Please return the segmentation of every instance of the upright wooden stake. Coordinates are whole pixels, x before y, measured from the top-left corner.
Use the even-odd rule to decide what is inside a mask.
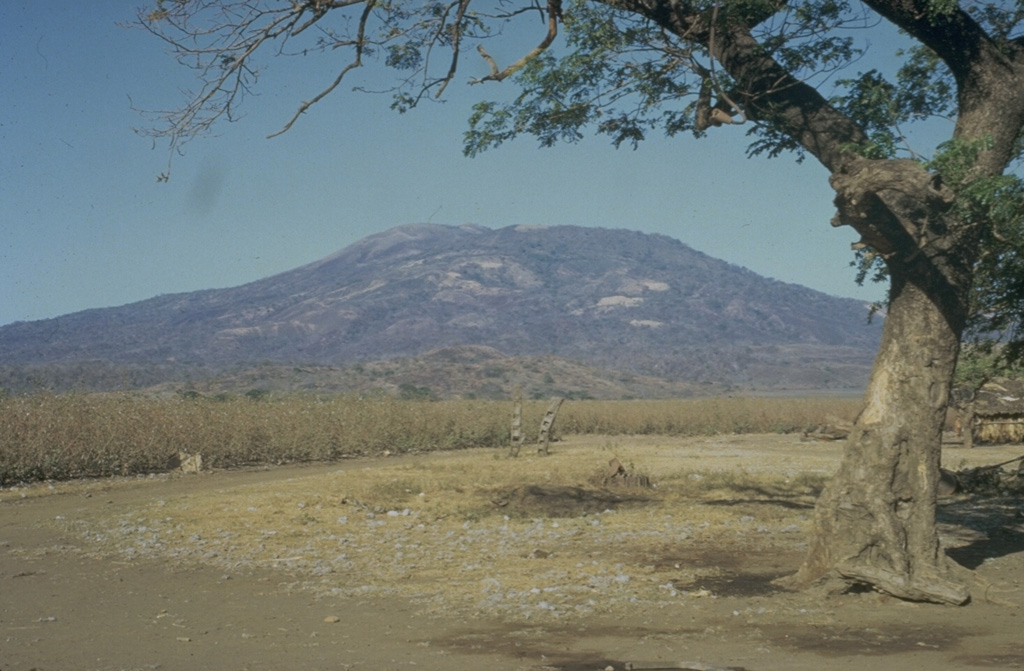
[[[514,457],[518,456],[521,447],[523,443],[524,437],[522,431],[522,406],[523,400],[521,387],[517,387],[514,396],[514,403],[511,426],[510,456]]]
[[[541,424],[539,438],[540,445],[538,448],[538,454],[549,454],[549,446],[552,428],[561,405],[565,399],[556,397],[551,400]]]

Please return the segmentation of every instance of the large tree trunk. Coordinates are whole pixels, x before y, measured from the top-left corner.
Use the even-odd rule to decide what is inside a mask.
[[[830,578],[867,585],[901,598],[963,605],[970,597],[965,587],[952,579],[936,531],[934,514],[941,453],[941,436],[951,380],[957,357],[961,325],[924,290],[894,275],[892,297],[883,332],[882,342],[866,394],[866,403],[848,439],[840,469],[818,499],[809,553],[800,571],[788,581],[791,586],[801,587]]]

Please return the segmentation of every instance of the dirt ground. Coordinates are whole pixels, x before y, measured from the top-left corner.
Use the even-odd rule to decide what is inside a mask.
[[[345,461],[334,464],[113,479],[11,488],[0,491],[0,671],[168,669],[414,669],[426,671],[504,670],[745,669],[749,671],[843,669],[1024,669],[1021,607],[1024,602],[1024,505],[1018,500],[944,499],[939,514],[948,554],[969,573],[973,602],[960,608],[906,603],[875,593],[780,592],[771,581],[796,569],[804,551],[814,494],[838,462],[840,446],[783,435],[697,438],[574,437],[552,446],[552,455],[506,459],[501,451],[489,450]],[[1024,453],[1022,446],[947,449],[943,461],[952,468],[996,463]],[[606,491],[597,483],[611,457],[656,486]]]

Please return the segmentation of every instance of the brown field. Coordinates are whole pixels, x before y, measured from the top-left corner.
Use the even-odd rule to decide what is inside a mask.
[[[973,602],[964,608],[909,604],[874,593],[779,592],[771,581],[798,567],[815,495],[837,464],[840,444],[802,441],[796,434],[713,435],[587,435],[566,433],[545,458],[528,448],[515,460],[502,447],[344,459],[328,464],[229,469],[192,475],[163,474],[22,485],[0,489],[0,669],[256,669],[597,670],[636,668],[742,668],[750,671],[820,669],[1024,669],[1020,616],[1024,596],[1024,523],[1019,500],[947,499],[941,505],[942,534],[950,556],[970,573]],[[947,449],[945,463],[953,468],[994,463],[1020,455],[1020,446]],[[652,488],[601,488],[600,480],[611,458],[652,481]]]
[[[336,396],[321,398],[312,395],[156,398],[131,394],[89,394],[0,396],[0,486],[26,481],[148,473],[163,470],[180,451],[202,454],[205,465],[215,468],[334,460],[346,457],[508,445],[512,403],[491,401],[408,402],[385,396]],[[712,398],[696,400],[650,401],[574,401],[563,404],[555,429],[563,434],[665,435],[678,436],[805,431],[832,416],[852,420],[860,401],[849,398]],[[523,406],[523,423],[527,439],[535,440],[547,401],[529,401]]]

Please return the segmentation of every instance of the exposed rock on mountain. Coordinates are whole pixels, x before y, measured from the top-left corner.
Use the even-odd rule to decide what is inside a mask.
[[[231,366],[260,362],[341,366],[396,357],[410,357],[441,348],[471,345],[488,346],[510,356],[555,356],[605,368],[659,377],[769,386],[854,387],[864,383],[881,327],[866,323],[867,309],[861,302],[829,296],[804,287],[775,281],[710,257],[668,237],[628,231],[575,227],[511,227],[493,230],[474,225],[450,226],[420,224],[402,226],[366,238],[315,263],[235,288],[163,296],[115,308],[88,310],[52,319],[0,327],[0,365],[100,361],[119,364]]]

